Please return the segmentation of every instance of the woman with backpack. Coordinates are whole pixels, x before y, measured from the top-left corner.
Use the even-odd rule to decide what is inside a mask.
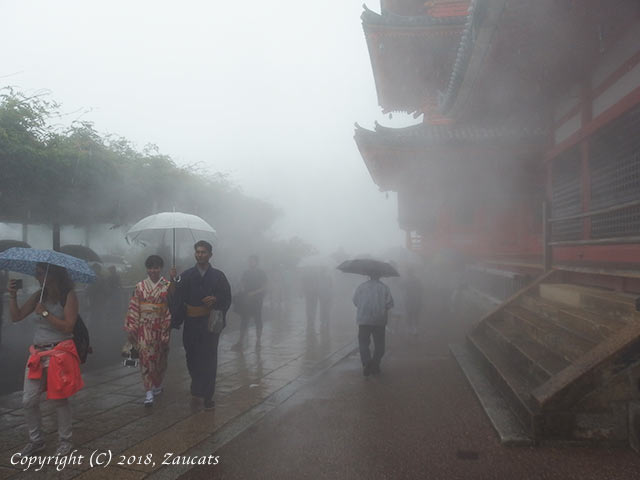
[[[161,257],[157,255],[151,255],[145,261],[148,277],[137,284],[129,303],[124,329],[128,332],[131,345],[138,351],[143,382],[146,393],[144,406],[153,406],[154,397],[162,393],[163,378],[167,367],[171,324],[171,314],[169,310],[169,298],[173,291],[173,285],[161,275],[164,263]],[[176,276],[175,267],[171,271],[171,278]]]
[[[37,263],[35,276],[42,288],[33,294],[22,306],[18,306],[17,297],[18,283],[12,279],[8,285],[10,315],[13,322],[18,322],[35,312],[33,319],[36,327],[25,374],[22,402],[30,441],[19,454],[26,458],[44,450],[45,446],[41,422],[40,401],[41,393],[47,391],[47,398],[55,403],[57,414],[59,443],[55,454],[62,456],[69,454],[72,448],[72,417],[68,398],[84,387],[80,372],[80,360],[75,346],[73,333],[78,317],[78,301],[73,284],[66,269],[56,265]],[[61,382],[62,377],[70,381]]]

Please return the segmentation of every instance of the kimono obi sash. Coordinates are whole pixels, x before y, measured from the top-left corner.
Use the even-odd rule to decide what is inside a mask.
[[[212,309],[205,306],[193,306],[186,303],[186,312],[187,316],[192,318],[208,316]]]
[[[140,302],[140,313],[157,313],[162,314],[167,310],[167,305],[163,303]]]

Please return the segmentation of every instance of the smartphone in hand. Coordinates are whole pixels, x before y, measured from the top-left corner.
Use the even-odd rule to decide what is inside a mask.
[[[23,280],[21,279],[12,279],[11,281],[15,289],[18,290],[23,288]]]

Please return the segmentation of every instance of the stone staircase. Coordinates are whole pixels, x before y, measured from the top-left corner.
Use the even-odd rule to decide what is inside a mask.
[[[627,443],[637,435],[638,420],[634,416],[640,395],[640,315],[635,309],[635,296],[598,288],[559,282],[552,273],[516,294],[484,317],[468,336],[468,353],[473,363],[481,365],[481,369],[504,399],[532,442],[585,442]]]

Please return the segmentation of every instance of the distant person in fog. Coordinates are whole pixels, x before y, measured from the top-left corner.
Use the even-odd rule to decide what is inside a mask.
[[[106,279],[106,285],[107,289],[112,295],[120,291],[121,286],[121,282],[120,277],[115,266],[111,265],[108,269],[108,273]]]
[[[110,316],[119,315],[121,311],[121,300],[121,280],[115,266],[111,265],[108,269],[108,272],[105,281],[105,287],[107,299],[107,311]]]
[[[330,320],[332,304],[333,304],[333,282],[331,276],[325,267],[323,268],[319,274],[318,285],[318,312],[322,328],[328,328]]]
[[[353,298],[353,302],[357,309],[358,337],[360,356],[363,367],[363,374],[366,378],[371,374],[375,375],[380,374],[380,363],[385,351],[385,330],[388,318],[388,313],[394,304],[389,287],[380,281],[379,276],[372,275],[369,280],[358,286]],[[374,351],[372,356],[369,348],[371,337],[373,337]]]
[[[333,301],[333,283],[330,275],[324,267],[307,267],[302,270],[301,279],[302,290],[305,300],[307,327],[314,328],[316,317],[319,315],[322,327],[327,327],[329,323],[331,309]]]
[[[102,323],[104,316],[104,312],[107,296],[106,281],[104,277],[102,266],[96,263],[91,266],[96,275],[96,281],[88,285],[85,291],[88,305],[87,305],[90,313],[91,323],[94,330],[100,330],[102,327]]]
[[[241,318],[240,334],[237,343],[233,345],[232,349],[236,351],[241,351],[243,347],[244,339],[247,333],[249,320],[253,318],[256,328],[256,348],[260,348],[262,331],[263,330],[262,315],[263,300],[266,293],[268,280],[265,272],[259,268],[259,259],[257,255],[251,255],[249,258],[249,268],[243,273],[241,281],[242,285],[241,300],[242,305],[239,311]]]

